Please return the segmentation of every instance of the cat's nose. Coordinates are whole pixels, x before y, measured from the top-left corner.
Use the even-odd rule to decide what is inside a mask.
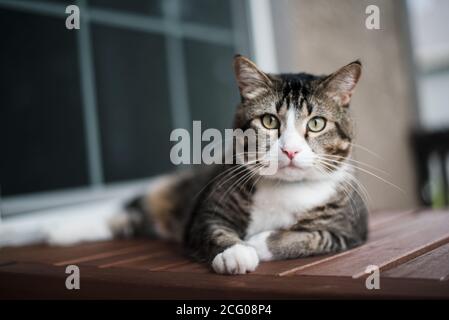
[[[292,160],[296,155],[297,154],[301,151],[297,149],[296,150],[288,149],[286,149],[282,148],[282,152],[287,155],[290,160]]]

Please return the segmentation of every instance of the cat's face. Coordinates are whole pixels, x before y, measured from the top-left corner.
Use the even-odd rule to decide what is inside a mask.
[[[252,168],[268,178],[290,181],[297,181],[307,179],[319,179],[339,170],[345,160],[350,154],[353,129],[349,113],[349,103],[355,86],[361,74],[361,64],[357,61],[345,66],[329,76],[314,76],[306,74],[283,74],[277,75],[265,74],[246,58],[237,55],[234,65],[242,100],[236,112],[235,127],[245,130],[251,128],[256,131],[258,147],[257,157],[259,161],[255,161],[255,154],[251,153],[248,158]],[[275,162],[277,169],[273,172],[270,164]]]

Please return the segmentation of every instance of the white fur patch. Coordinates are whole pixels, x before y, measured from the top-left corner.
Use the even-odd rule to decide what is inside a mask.
[[[248,239],[247,244],[251,246],[255,249],[260,260],[261,261],[269,261],[273,259],[273,255],[272,254],[269,250],[267,244],[267,238],[271,235],[272,231],[265,231],[250,237],[252,238]]]
[[[113,236],[109,227],[105,221],[97,220],[92,219],[90,222],[82,221],[77,221],[62,223],[55,225],[52,229],[48,230],[47,238],[47,242],[52,245],[71,245],[82,242],[110,240]]]
[[[279,182],[275,180],[266,179],[257,184],[256,192],[253,197],[253,203],[250,213],[251,219],[247,231],[246,239],[261,232],[265,231],[289,228],[295,224],[303,213],[315,207],[326,203],[336,192],[337,186],[344,176],[344,170],[335,173],[334,179],[328,179],[309,181],[287,182]]]
[[[212,267],[216,273],[223,274],[244,274],[255,270],[259,262],[258,256],[254,248],[252,247],[240,244],[237,244],[225,250],[221,253],[215,256],[212,262]]]

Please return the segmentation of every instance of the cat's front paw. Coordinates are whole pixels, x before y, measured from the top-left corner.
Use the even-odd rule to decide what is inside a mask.
[[[241,244],[237,244],[225,250],[221,253],[215,256],[212,262],[212,267],[216,273],[223,274],[244,274],[255,270],[259,262],[258,256],[254,248],[252,247]]]

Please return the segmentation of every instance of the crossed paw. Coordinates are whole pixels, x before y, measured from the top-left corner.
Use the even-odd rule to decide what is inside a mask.
[[[259,263],[259,258],[255,249],[249,246],[241,244],[237,244],[233,246],[216,255],[212,262],[212,267],[214,271],[220,274],[244,274],[255,270]]]
[[[263,232],[249,239],[246,244],[237,244],[230,247],[215,256],[212,262],[212,267],[216,273],[223,274],[243,274],[254,271],[258,265],[260,261],[264,261],[271,260],[272,257],[266,246],[266,239],[270,232]]]

